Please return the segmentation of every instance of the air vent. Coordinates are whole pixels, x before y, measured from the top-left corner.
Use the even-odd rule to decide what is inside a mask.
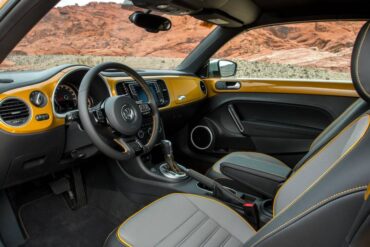
[[[207,88],[204,82],[205,81],[200,81],[200,87],[202,91],[206,96],[207,94]]]
[[[1,102],[0,103],[0,119],[5,123],[12,126],[20,126],[26,123],[28,120],[30,116],[30,112],[29,108],[23,101],[16,99],[11,98],[13,99],[7,99]]]
[[[128,90],[124,82],[120,82],[122,83],[118,83],[116,86],[116,90],[118,95],[128,95]]]

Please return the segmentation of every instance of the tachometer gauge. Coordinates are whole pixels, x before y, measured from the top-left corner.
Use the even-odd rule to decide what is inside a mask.
[[[58,113],[65,113],[69,111],[76,110],[78,106],[78,100],[77,91],[74,87],[67,84],[62,84],[57,87],[57,88],[55,92],[55,99],[56,109]]]

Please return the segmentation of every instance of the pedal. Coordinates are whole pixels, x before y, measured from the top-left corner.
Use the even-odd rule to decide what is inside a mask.
[[[56,181],[49,183],[49,185],[52,191],[55,195],[60,195],[66,192],[71,191],[71,185],[69,180],[65,177]]]
[[[73,180],[75,195],[75,209],[78,209],[86,205],[87,203],[87,198],[85,188],[81,171],[79,168],[73,168],[72,170]]]

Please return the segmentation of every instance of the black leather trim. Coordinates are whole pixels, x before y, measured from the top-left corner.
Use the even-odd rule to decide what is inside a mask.
[[[0,94],[5,92],[11,90],[41,83],[49,79],[58,73],[68,68],[79,66],[83,65],[76,65],[69,64],[65,65],[62,65],[52,68],[46,70],[38,71],[11,72],[0,72],[0,80],[10,80],[14,82],[2,84],[0,82]]]
[[[39,71],[26,71],[4,72],[0,72],[0,80],[7,81],[13,81],[10,83],[0,83],[0,94],[5,92],[11,90],[36,84],[41,83],[49,79],[58,73],[68,68],[80,66],[84,66],[86,65],[72,64],[65,64],[67,65],[62,65],[45,70]],[[197,76],[195,74],[180,71],[172,70],[137,70],[138,74],[142,76]],[[102,72],[101,75],[108,77],[130,77],[126,73],[114,71],[110,71],[108,72]]]
[[[351,72],[353,80],[354,85],[359,95],[366,101],[370,102],[370,72],[369,68],[370,64],[370,55],[369,57],[370,49],[370,22],[367,22],[362,28],[359,33],[356,40],[353,51],[352,55],[352,59]]]
[[[194,74],[182,71],[172,70],[136,70],[136,72],[140,74],[142,76],[197,76]],[[122,72],[108,71],[110,72],[104,72],[100,73],[104,76],[111,77],[126,77],[128,76],[126,73]]]

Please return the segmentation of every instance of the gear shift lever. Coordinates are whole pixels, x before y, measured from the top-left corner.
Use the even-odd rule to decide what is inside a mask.
[[[162,148],[165,157],[165,161],[166,161],[171,171],[178,174],[182,172],[174,158],[173,152],[172,145],[171,141],[167,140],[161,140]]]

